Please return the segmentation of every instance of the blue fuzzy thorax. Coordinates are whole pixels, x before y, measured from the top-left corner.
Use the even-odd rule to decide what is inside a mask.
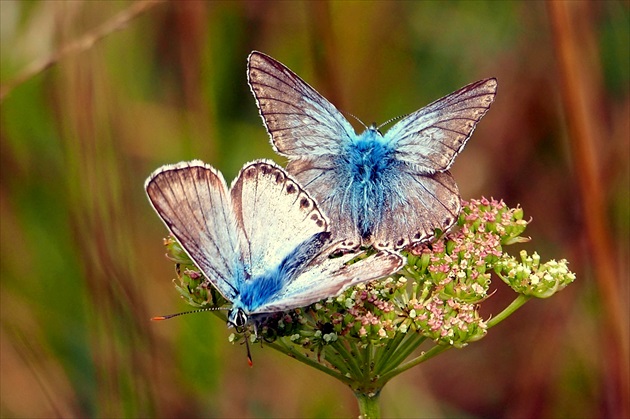
[[[234,307],[242,308],[248,313],[253,311],[257,308],[266,303],[281,290],[287,279],[281,269],[276,268],[259,277],[248,280],[243,282],[239,290],[239,294],[238,299],[233,302]]]
[[[344,205],[348,205],[350,214],[362,237],[366,238],[373,232],[389,202],[388,197],[397,177],[396,170],[398,164],[394,158],[394,151],[377,129],[372,126],[361,134],[353,139],[346,149],[346,160],[341,166],[345,168],[340,175],[344,180],[345,190],[343,194]]]

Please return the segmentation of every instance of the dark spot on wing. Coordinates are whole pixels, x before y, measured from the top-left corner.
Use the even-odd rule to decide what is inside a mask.
[[[324,225],[324,220],[320,218],[318,214],[317,213],[313,213],[310,218],[314,221],[315,221],[318,227],[323,227]]]
[[[245,176],[243,176],[247,179],[251,179],[255,177],[256,175],[256,168],[252,167],[251,167],[245,171]]]
[[[288,194],[292,194],[298,191],[294,184],[290,183],[288,185],[287,183],[286,191]]]
[[[423,236],[424,235],[420,232],[419,232],[415,234],[414,239],[418,240],[422,238]]]
[[[308,208],[310,205],[310,203],[308,199],[304,197],[303,197],[300,202],[300,208],[303,209]]]
[[[270,173],[272,170],[271,166],[265,165],[261,165],[260,168],[261,168],[261,172],[266,175]]]
[[[405,241],[404,237],[403,239],[402,237],[396,244],[397,247],[402,247],[404,245]]]

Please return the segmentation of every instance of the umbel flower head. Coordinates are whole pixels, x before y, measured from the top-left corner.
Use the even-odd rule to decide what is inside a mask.
[[[461,348],[484,337],[488,329],[507,317],[531,297],[547,298],[573,281],[576,276],[569,271],[566,260],[541,262],[537,252],[529,257],[523,250],[518,259],[505,253],[502,247],[530,240],[521,236],[527,225],[521,207],[509,208],[501,201],[483,198],[464,202],[456,227],[433,242],[406,249],[407,263],[396,275],[356,286],[339,295],[300,309],[269,315],[253,330],[239,330],[230,336],[232,343],[244,340],[260,341],[332,376],[347,384],[359,395],[376,396],[386,382],[398,374],[449,348]],[[190,305],[201,308],[223,307],[229,304],[192,263],[175,240],[169,237],[165,242],[168,255],[177,265],[175,285],[181,295]],[[490,320],[483,319],[479,313],[480,305],[492,295],[491,281],[494,273],[517,293],[514,303]],[[421,354],[412,359],[412,354],[423,344],[428,345]],[[225,320],[224,311],[214,311]]]

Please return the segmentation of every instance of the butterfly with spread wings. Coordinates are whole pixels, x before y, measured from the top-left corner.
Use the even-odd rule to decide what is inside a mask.
[[[279,154],[288,158],[287,169],[317,201],[321,209],[331,220],[333,238],[343,240],[343,246],[349,249],[371,245],[377,249],[399,249],[433,239],[436,229],[446,231],[456,222],[461,206],[458,188],[449,171],[454,159],[463,148],[478,123],[488,110],[494,99],[497,87],[496,79],[489,78],[468,85],[403,118],[383,135],[376,126],[371,126],[358,136],[350,124],[334,106],[292,71],[276,60],[255,50],[248,58],[248,81],[274,148]]]
[[[147,180],[145,186],[150,202],[169,230],[189,256],[210,282],[232,305],[228,315],[228,325],[240,328],[267,314],[306,306],[326,298],[335,296],[354,285],[389,275],[399,270],[404,265],[404,258],[394,253],[382,251],[349,264],[358,255],[350,253],[337,257],[330,257],[339,244],[330,241],[329,223],[309,194],[283,169],[270,161],[258,160],[245,165],[229,189],[220,172],[200,161],[184,162],[159,168]]]

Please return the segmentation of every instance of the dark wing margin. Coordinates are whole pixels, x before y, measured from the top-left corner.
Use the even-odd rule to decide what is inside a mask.
[[[389,209],[376,226],[373,237],[373,246],[378,249],[401,249],[411,244],[432,241],[435,237],[435,230],[438,229],[443,232],[449,230],[457,221],[461,207],[461,203],[458,188],[450,172],[446,171],[429,176],[416,175],[405,173],[403,178],[407,188],[391,192]]]

